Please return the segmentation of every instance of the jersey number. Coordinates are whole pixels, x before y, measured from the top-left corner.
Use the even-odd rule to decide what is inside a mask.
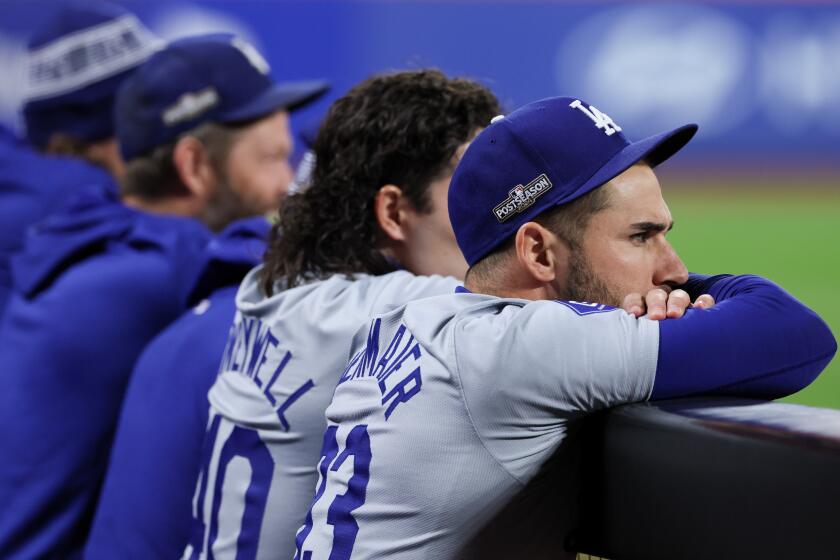
[[[367,431],[367,425],[357,425],[351,430],[346,439],[345,449],[339,453],[339,447],[337,437],[337,426],[331,426],[325,431],[321,458],[318,465],[319,477],[319,485],[304,524],[296,538],[296,551],[295,560],[311,560],[312,550],[303,550],[303,545],[313,528],[313,509],[325,493],[330,472],[337,472],[352,455],[353,459],[353,475],[348,479],[346,492],[335,497],[328,509],[326,523],[333,526],[333,541],[329,560],[346,560],[350,558],[358,531],[358,524],[352,515],[353,511],[364,504],[372,456],[369,437]]]
[[[214,559],[213,547],[219,532],[219,514],[223,496],[224,482],[231,462],[237,457],[245,459],[250,467],[251,477],[244,499],[244,504],[236,550],[236,560],[253,560],[256,556],[262,519],[265,511],[267,497],[273,474],[273,461],[265,444],[258,435],[257,431],[237,426],[233,428],[221,449],[216,467],[216,474],[210,507],[209,529],[203,521],[206,504],[207,487],[214,447],[221,417],[217,416],[211,425],[203,452],[203,465],[201,473],[191,539],[192,553],[188,560],[196,560],[200,558]],[[206,554],[202,556],[201,551],[206,549]]]

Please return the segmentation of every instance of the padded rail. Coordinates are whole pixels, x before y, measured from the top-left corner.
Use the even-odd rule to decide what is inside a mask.
[[[692,399],[623,406],[594,419],[586,428],[581,523],[569,545],[575,549],[614,560],[629,559],[805,559],[840,558],[840,411],[786,404],[734,399]]]

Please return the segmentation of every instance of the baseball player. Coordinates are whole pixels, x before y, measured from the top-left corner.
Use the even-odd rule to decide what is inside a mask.
[[[463,277],[467,265],[457,249],[446,212],[446,195],[454,165],[468,142],[499,109],[496,98],[483,86],[465,79],[451,79],[436,71],[423,70],[376,76],[359,84],[332,105],[314,143],[315,166],[307,189],[286,199],[263,266],[248,274],[237,295],[237,312],[217,378],[208,396],[211,405],[204,450],[203,467],[196,487],[193,529],[183,558],[290,558],[294,551],[294,533],[303,521],[316,478],[315,465],[321,445],[325,409],[350,350],[353,333],[374,313],[411,299],[451,292],[459,282],[434,273]]]
[[[123,168],[114,137],[113,102],[118,85],[158,47],[159,41],[134,16],[118,6],[96,1],[73,1],[51,8],[52,15],[33,35],[28,44],[26,98],[23,111],[28,137],[20,140],[9,130],[0,125],[0,316],[12,286],[10,257],[22,249],[27,228],[60,208],[72,196],[88,189],[115,193],[117,189],[112,177],[120,174]]]
[[[83,555],[89,560],[123,558],[177,558],[182,551],[188,535],[192,494],[200,463],[202,441],[208,413],[207,392],[215,377],[235,309],[234,296],[241,278],[262,259],[270,223],[262,217],[236,221],[214,238],[208,247],[205,265],[188,299],[193,307],[158,335],[144,350],[134,368],[124,401],[103,488],[99,498],[94,521]]]
[[[695,124],[631,143],[607,114],[578,99],[559,97],[533,103],[495,121],[472,142],[454,175],[449,196],[449,212],[459,246],[471,268],[459,292],[412,302],[378,317],[356,335],[353,357],[341,376],[329,407],[313,503],[296,537],[296,560],[475,557],[469,541],[508,504],[521,500],[547,460],[554,457],[579,419],[590,412],[624,403],[707,393],[774,398],[802,389],[829,363],[837,344],[823,320],[772,282],[753,276],[690,276],[665,237],[673,222],[652,168],[669,158],[694,136]],[[669,291],[672,302],[715,298],[713,309],[675,310],[665,299]],[[546,535],[533,531],[509,537],[520,552]],[[564,527],[555,525],[551,537],[562,543]],[[510,557],[500,550],[480,557]],[[570,505],[553,503],[555,513]]]
[[[188,295],[205,260],[204,253],[211,236],[204,224],[219,230],[231,220],[276,206],[292,175],[287,158],[291,148],[287,111],[321,95],[325,83],[276,85],[270,77],[269,67],[253,47],[233,36],[221,34],[179,40],[153,55],[122,84],[116,103],[116,130],[128,168],[121,186],[122,201],[92,194],[52,217],[28,238],[26,251],[12,263],[16,286],[0,327],[0,431],[0,456],[16,458],[0,465],[0,558],[75,557],[81,553],[103,476],[123,395],[136,359],[147,342],[186,310]]]
[[[201,462],[201,446],[208,416],[207,392],[215,379],[234,313],[236,288],[247,272],[261,261],[269,228],[269,222],[261,217],[234,222],[216,237],[207,248],[207,263],[190,297],[195,306],[156,337],[142,353],[132,373],[91,533],[85,548],[85,558],[178,558],[189,535],[193,491]],[[304,161],[299,164],[289,191],[305,187],[312,165]],[[305,146],[310,149],[316,131],[315,127],[305,127],[300,134]]]

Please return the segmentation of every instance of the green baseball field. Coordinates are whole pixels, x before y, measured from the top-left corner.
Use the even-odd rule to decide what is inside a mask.
[[[836,337],[840,337],[840,176],[803,180],[798,185],[779,180],[773,186],[748,177],[693,181],[676,176],[662,178],[663,193],[675,220],[675,227],[668,237],[691,271],[706,273],[753,273],[772,279],[821,315],[828,323]],[[810,387],[784,400],[793,403],[840,409],[840,356]]]

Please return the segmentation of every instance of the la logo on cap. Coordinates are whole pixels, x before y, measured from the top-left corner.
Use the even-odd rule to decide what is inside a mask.
[[[231,44],[242,53],[253,67],[263,75],[268,75],[270,71],[270,65],[254,46],[236,37],[231,40]]]
[[[622,130],[608,115],[600,111],[595,107],[591,105],[588,108],[583,105],[581,101],[576,99],[569,106],[580,110],[593,121],[598,129],[602,129],[607,136],[611,136],[616,132],[621,132]]]

